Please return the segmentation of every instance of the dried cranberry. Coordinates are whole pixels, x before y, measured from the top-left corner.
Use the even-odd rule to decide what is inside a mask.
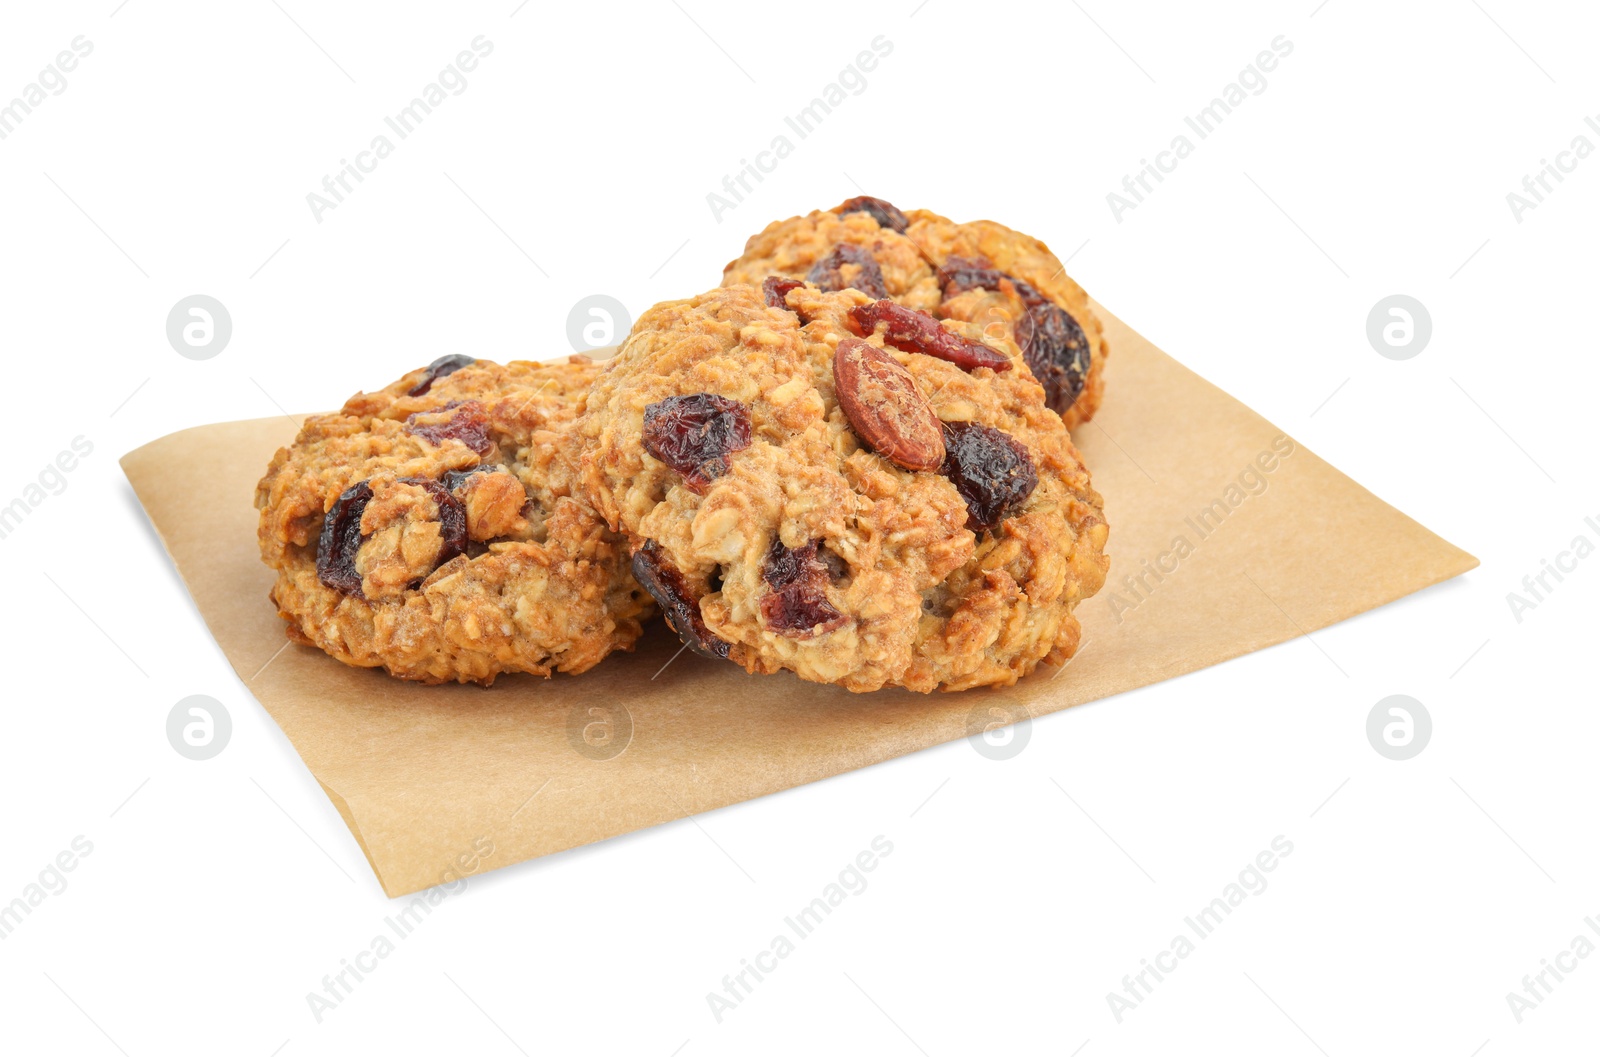
[[[780,539],[774,539],[763,569],[763,578],[772,590],[761,599],[761,612],[768,627],[775,631],[797,637],[806,637],[834,630],[846,623],[848,618],[829,602],[824,589],[830,578],[829,568],[818,557],[818,543],[814,540],[799,548],[787,548]]]
[[[453,494],[472,476],[490,472],[498,472],[500,467],[488,464],[481,464],[467,469],[447,471],[442,477],[442,485]]]
[[[806,279],[822,290],[831,292],[853,287],[875,299],[889,297],[880,266],[867,249],[848,243],[838,244],[827,256],[818,260],[809,271]],[[854,266],[858,271],[853,279],[846,279],[843,274],[844,266]]]
[[[1045,299],[1028,306],[1025,315],[1015,326],[1017,342],[1032,373],[1045,389],[1047,406],[1059,414],[1065,414],[1074,404],[1083,391],[1091,364],[1089,341],[1078,322],[1060,307]]]
[[[364,511],[373,494],[369,484],[364,481],[349,488],[341,494],[325,518],[319,539],[316,562],[319,581],[325,586],[346,594],[361,594],[361,577],[355,568],[355,557],[362,541],[361,522]]]
[[[448,440],[458,440],[480,455],[488,455],[496,446],[488,433],[488,418],[484,406],[477,400],[451,402],[441,407],[415,413],[406,419],[406,431],[436,446],[442,446]],[[443,422],[424,423],[417,420],[427,417],[432,417],[452,409],[456,413]]]
[[[805,286],[805,281],[777,276],[769,276],[763,281],[762,288],[765,301],[770,307],[789,310],[786,300],[787,294],[794,289]]]
[[[642,435],[645,450],[683,476],[688,487],[698,494],[703,494],[711,481],[727,472],[729,455],[748,447],[751,442],[751,425],[748,409],[740,403],[708,392],[669,397],[645,407]]]
[[[999,372],[1012,369],[1011,359],[1003,353],[980,342],[971,340],[943,326],[932,315],[886,300],[879,300],[869,304],[856,306],[849,311],[849,321],[861,336],[870,336],[880,323],[885,325],[883,337],[886,343],[902,351],[921,353],[950,362],[968,371],[983,366]]]
[[[409,397],[425,395],[431,388],[434,382],[476,362],[475,358],[461,354],[453,354],[438,358],[429,365],[422,380],[408,392]]]
[[[1014,327],[1016,340],[1032,373],[1045,389],[1047,405],[1061,415],[1068,411],[1082,393],[1091,364],[1091,354],[1088,340],[1078,321],[1029,284],[995,269],[983,258],[950,257],[939,269],[938,277],[947,298],[974,288],[999,289],[1003,282],[1010,282],[1024,305],[1024,314]]]
[[[994,268],[985,257],[967,258],[952,255],[939,267],[936,275],[947,299],[959,293],[976,288],[999,289],[1001,281],[1008,281],[1010,277]]]
[[[968,527],[974,531],[993,527],[1005,519],[1032,494],[1039,480],[1029,451],[1016,440],[998,429],[975,423],[945,423],[946,454],[940,472],[950,480],[966,502],[969,512]]]
[[[727,659],[731,645],[711,633],[700,612],[698,599],[690,590],[681,573],[673,566],[653,540],[647,540],[632,557],[632,570],[635,578],[650,594],[660,606],[667,621],[689,649],[709,659]]]
[[[441,565],[464,552],[468,539],[468,525],[464,505],[452,495],[447,485],[440,482],[424,478],[401,478],[399,483],[417,486],[427,491],[438,507],[441,539],[441,548],[436,564]]]
[[[892,204],[882,199],[869,196],[859,196],[848,200],[839,207],[838,212],[841,216],[855,212],[865,212],[874,218],[881,228],[892,230],[898,233],[904,233],[909,225],[906,216]]]
[[[818,566],[816,541],[811,541],[799,548],[790,548],[783,544],[780,537],[774,539],[765,560],[762,572],[763,581],[775,589],[781,589],[805,581],[814,575]]]

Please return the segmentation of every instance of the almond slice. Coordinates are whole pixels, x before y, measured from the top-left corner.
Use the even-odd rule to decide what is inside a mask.
[[[846,337],[839,342],[834,359],[833,371],[837,400],[854,429],[864,443],[899,466],[912,471],[936,471],[942,463],[946,452],[940,423],[909,372],[888,353],[860,339]]]

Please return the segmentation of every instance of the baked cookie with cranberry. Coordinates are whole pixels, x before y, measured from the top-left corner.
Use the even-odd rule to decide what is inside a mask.
[[[926,210],[903,212],[884,200],[864,196],[851,199],[832,209],[776,222],[748,241],[744,255],[724,268],[724,284],[759,284],[769,276],[806,279],[824,289],[857,288],[864,293],[1002,334],[1022,349],[1029,368],[1045,387],[1047,403],[1071,428],[1092,418],[1102,399],[1107,342],[1086,296],[1045,243],[989,220],[958,224]]]
[[[256,489],[261,557],[279,575],[271,593],[292,641],[321,649],[347,665],[384,668],[394,676],[430,683],[449,681],[491,683],[499,673],[583,672],[617,649],[631,649],[651,602],[630,575],[627,544],[571,491],[576,463],[571,425],[600,366],[591,362],[497,364],[464,356],[446,356],[377,392],[356,394],[338,413],[310,416],[292,445],[278,451]]]
[[[1076,651],[1081,630],[1072,610],[1104,584],[1107,529],[1100,499],[1065,428],[1009,338],[848,287],[837,291],[774,276],[758,287],[737,284],[649,309],[591,387],[576,429],[582,440],[581,490],[608,524],[631,538],[634,572],[690,649],[765,674],[787,669],[805,679],[867,692],[892,685],[923,692],[1011,684],[1043,662],[1062,663]]]

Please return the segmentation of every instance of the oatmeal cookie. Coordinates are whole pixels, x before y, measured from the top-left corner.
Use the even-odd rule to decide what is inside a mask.
[[[759,288],[740,284],[649,309],[593,386],[575,430],[582,436],[581,490],[610,525],[631,537],[634,571],[690,649],[765,674],[788,668],[803,678],[866,692],[891,685],[923,692],[1011,684],[1042,662],[1063,663],[1078,647],[1080,630],[1072,609],[1105,581],[1107,522],[1078,453],[1011,339],[956,320],[941,321],[891,300],[774,278]]]
[[[1043,242],[988,220],[959,224],[926,210],[903,212],[883,200],[864,196],[848,200],[833,209],[775,222],[748,241],[744,255],[724,268],[724,284],[759,284],[769,276],[809,280],[824,289],[857,288],[868,294],[1004,335],[1023,350],[1029,367],[1045,388],[1047,404],[1072,428],[1092,418],[1103,397],[1103,367],[1109,350],[1102,329],[1085,294]]]
[[[308,417],[292,446],[278,451],[256,490],[262,559],[279,574],[271,594],[294,642],[317,647],[348,665],[385,668],[394,676],[430,683],[453,681],[489,683],[501,672],[583,672],[615,649],[631,649],[651,602],[630,575],[627,545],[571,492],[576,466],[571,425],[599,366],[591,362],[501,364],[449,355],[377,392],[356,394],[338,413]]]

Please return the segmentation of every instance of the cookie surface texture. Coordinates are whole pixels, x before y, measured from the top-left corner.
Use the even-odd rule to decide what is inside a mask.
[[[262,559],[279,574],[271,594],[294,642],[319,648],[348,665],[385,668],[393,676],[430,683],[454,681],[489,684],[501,673],[585,672],[614,650],[631,648],[650,609],[649,595],[632,579],[627,544],[573,493],[578,458],[571,428],[599,366],[590,362],[497,364],[458,355],[442,358],[381,390],[352,397],[338,413],[309,417],[292,445],[278,451],[256,491]]]
[[[734,285],[648,310],[590,389],[577,429],[583,440],[581,491],[609,525],[629,535],[636,570],[684,641],[704,657],[725,658],[753,672],[793,671],[802,678],[865,692],[892,685],[923,692],[1012,683],[1042,662],[1063,663],[1077,648],[1080,631],[1072,610],[1104,583],[1107,528],[1099,498],[1059,416],[1051,411],[1015,344],[967,324],[920,319],[942,334],[908,325],[902,329],[938,355],[888,345],[892,330],[861,291],[781,283],[786,289]],[[986,344],[994,362],[969,355],[964,343]]]

